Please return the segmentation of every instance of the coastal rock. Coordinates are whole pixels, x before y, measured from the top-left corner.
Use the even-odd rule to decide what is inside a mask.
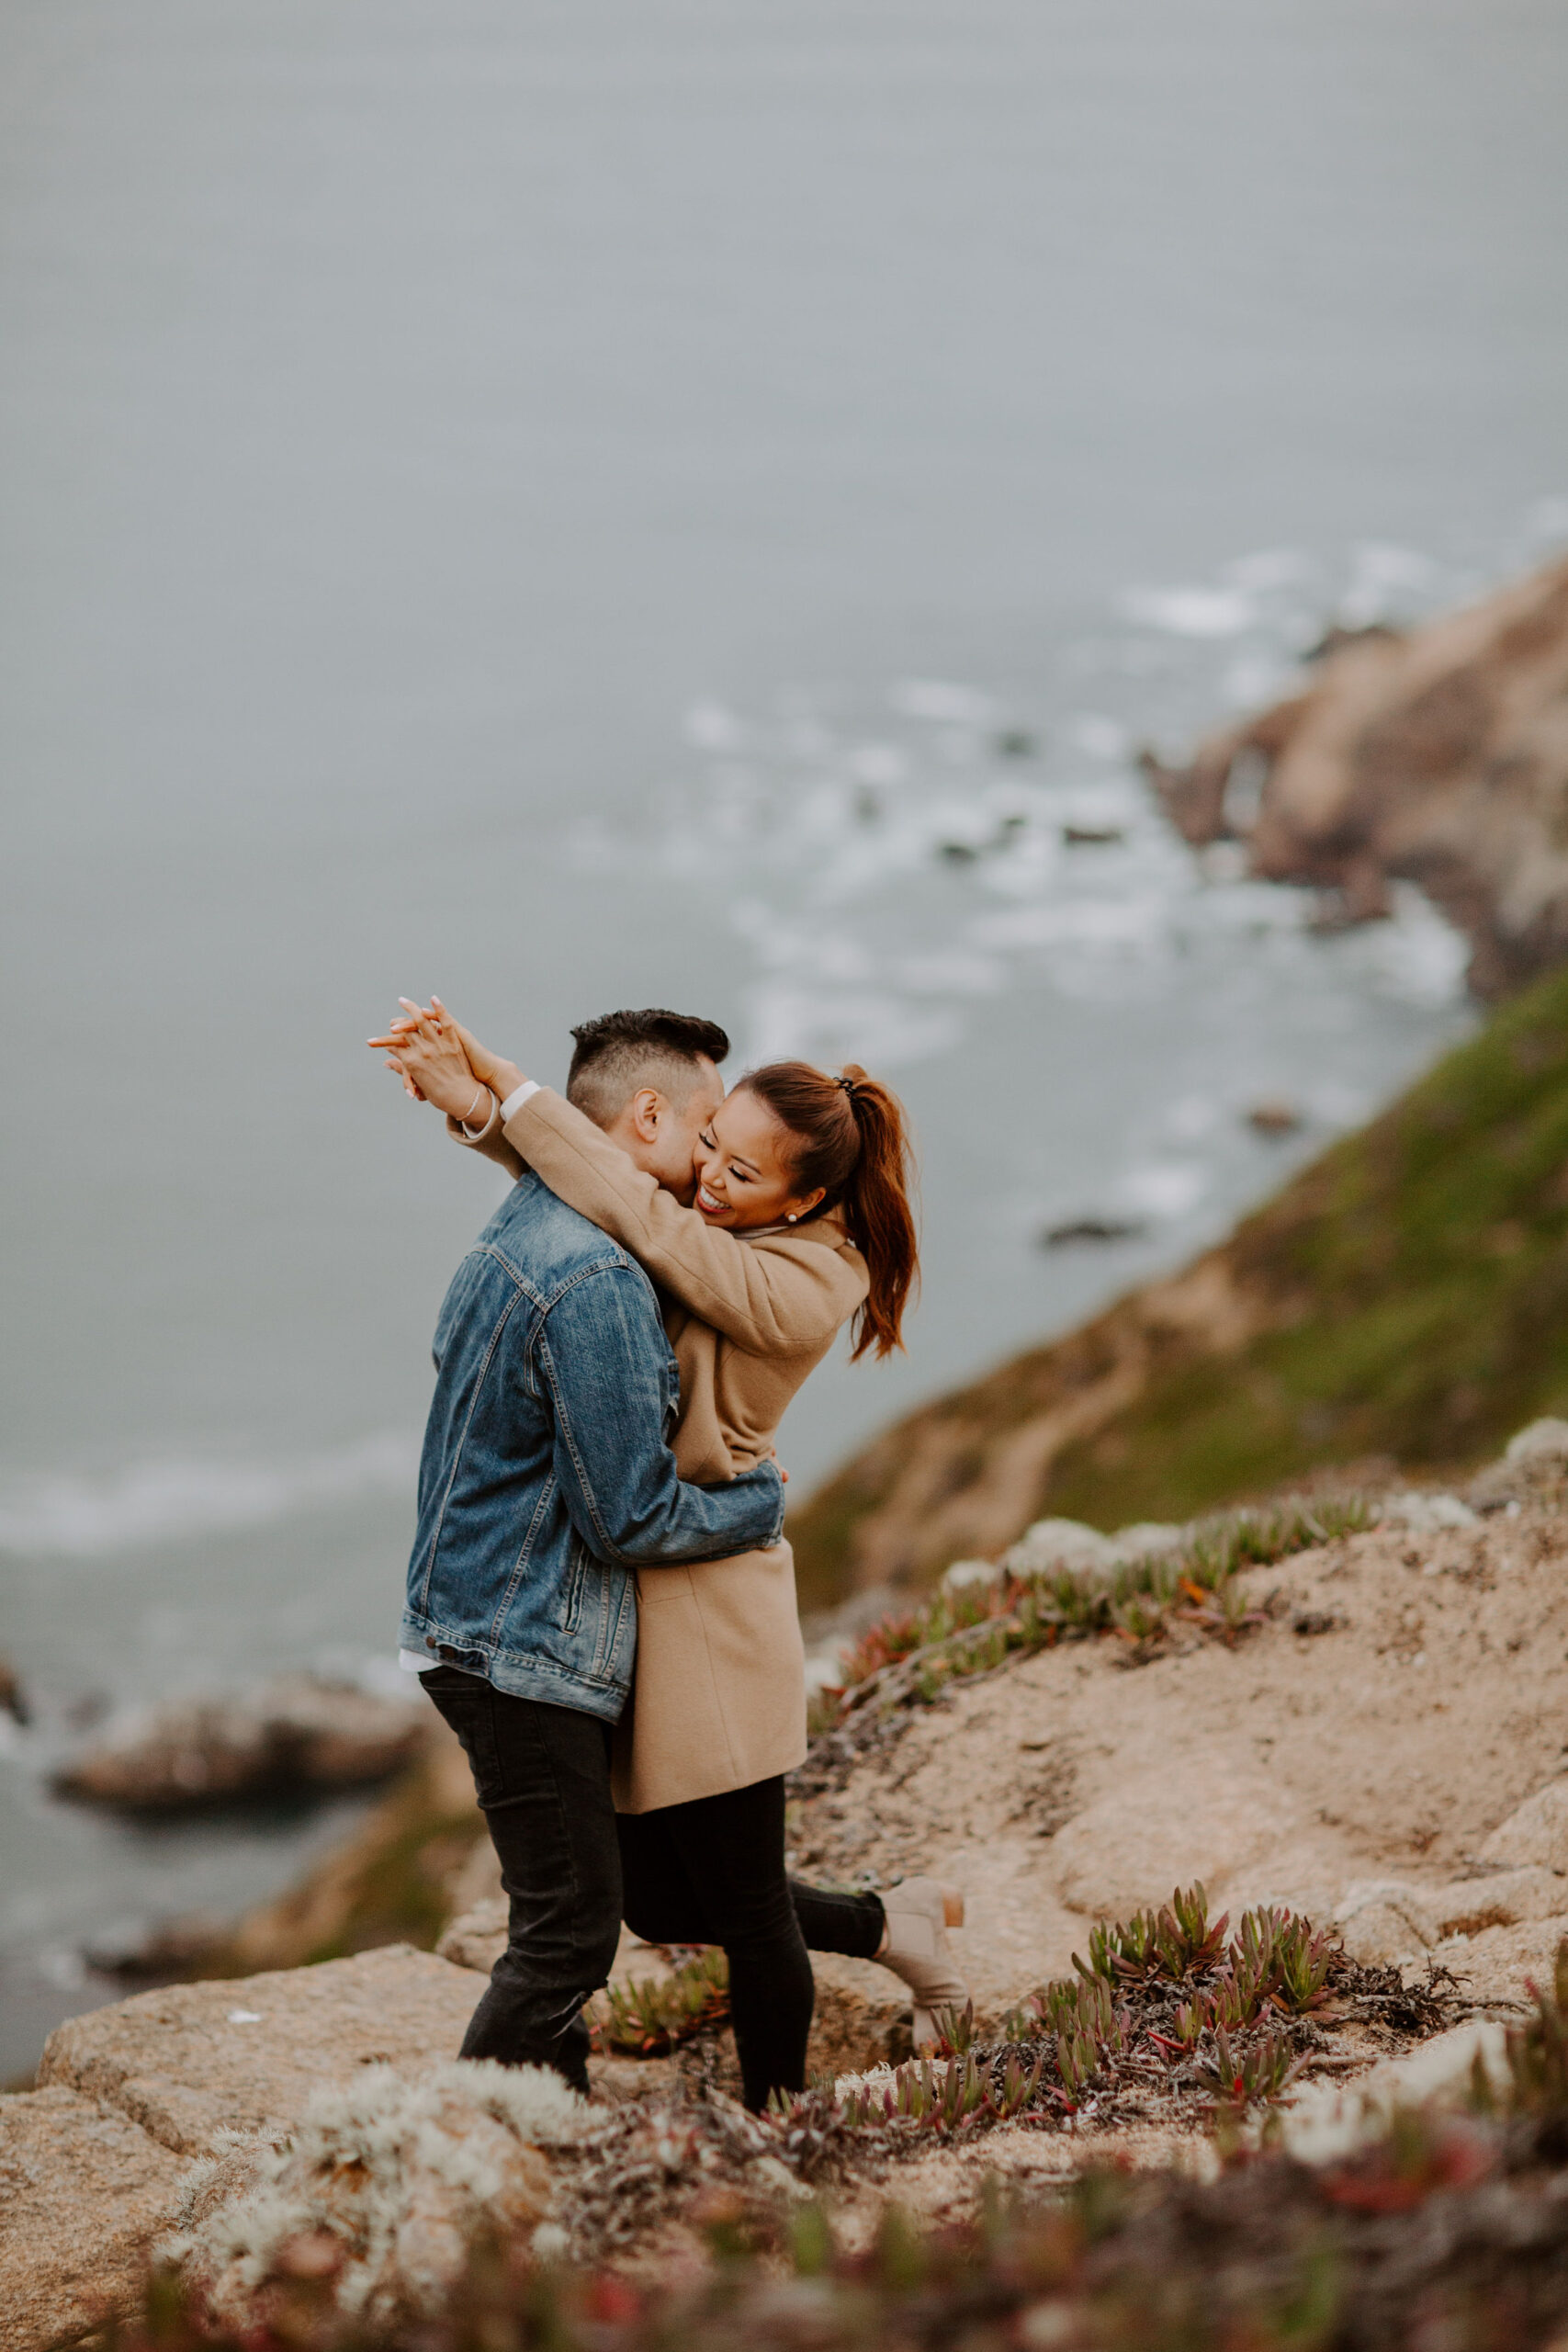
[[[289,1968],[396,1941],[432,1943],[457,1905],[454,1891],[481,1846],[491,1871],[474,1879],[475,1887],[495,1883],[494,1858],[475,1801],[470,1770],[457,1739],[434,1715],[413,1762],[340,1842],[321,1854],[296,1883],[229,1924],[196,1917],[154,1923],[109,1949],[95,1948],[94,1962],[128,1976],[220,1977]]]
[[[378,1696],[354,1685],[296,1674],[227,1699],[173,1702],[130,1717],[111,1736],[64,1767],[55,1782],[62,1793],[131,1813],[174,1813],[290,1792],[339,1790],[381,1781],[412,1759],[428,1736],[430,1713],[422,1703]]]
[[[1334,1921],[1350,1958],[1369,1966],[1401,1961],[1438,1942],[1442,1928],[1427,1894],[1400,1880],[1354,1882],[1340,1897]]]
[[[1428,1900],[1442,1936],[1474,1935],[1490,1929],[1557,1917],[1568,1907],[1568,1879],[1540,1866],[1526,1866],[1453,1883],[1437,1891]]]
[[[1158,1781],[1140,1781],[1099,1801],[1070,1819],[1052,1838],[1050,1865],[1059,1900],[1070,1909],[1091,1917],[1122,1918],[1169,1900],[1173,1886],[1201,1883],[1217,1908],[1227,1881],[1269,1859],[1288,1837],[1290,1825],[1267,1803],[1234,1787],[1190,1788],[1163,1775]]]
[[[551,2181],[543,2150],[584,2137],[594,2119],[592,2109],[546,2070],[460,2062],[433,2068],[412,2082],[389,2066],[372,2065],[346,2085],[316,2091],[290,2132],[231,2142],[185,2176],[177,2233],[159,2249],[210,2320],[242,2331],[284,2311],[301,2285],[328,2290],[341,2311],[381,2322],[430,2314],[461,2271],[479,2233],[525,2240],[549,2213]]]
[[[1168,768],[1147,754],[1144,765],[1177,826],[1195,844],[1242,835],[1256,876],[1332,889],[1347,921],[1387,913],[1391,879],[1415,880],[1472,941],[1471,983],[1483,995],[1498,996],[1536,978],[1568,956],[1568,562],[1558,562],[1469,608],[1403,635],[1385,628],[1344,636],[1323,656],[1299,693],[1209,739],[1186,769]]]
[[[15,1668],[6,1657],[0,1656],[0,1712],[8,1714],[16,1724],[25,1727],[30,1720],[30,1711],[22,1682]]]
[[[402,1944],[304,1969],[152,1990],[62,2024],[49,2039],[39,2074],[39,2086],[61,2086],[116,2108],[167,2148],[190,2155],[203,2153],[220,2129],[250,2132],[292,2123],[319,2086],[347,2085],[366,2065],[389,2064],[412,2073],[457,2053],[476,2002],[472,1973]]]
[[[1516,1869],[1531,1864],[1555,1873],[1568,1873],[1568,1777],[1550,1781],[1517,1807],[1485,1840],[1478,1853],[1480,1861]]]
[[[147,2244],[175,2215],[181,2161],[120,2112],[56,2085],[32,2093],[0,2096],[0,2352],[41,2352],[42,2347],[65,2346],[131,2309],[143,2281]]]

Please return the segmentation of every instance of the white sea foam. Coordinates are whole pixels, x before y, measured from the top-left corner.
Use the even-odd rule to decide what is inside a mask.
[[[265,1462],[159,1456],[97,1476],[16,1472],[0,1475],[0,1553],[86,1558],[265,1524],[306,1510],[378,1495],[412,1495],[418,1460],[418,1439],[407,1431],[383,1431],[332,1451]]]
[[[1351,627],[1405,617],[1427,604],[1443,579],[1439,568],[1427,555],[1391,542],[1361,542],[1353,549],[1350,579],[1339,600],[1340,617]]]
[[[1125,757],[1129,748],[1128,729],[1121,722],[1101,713],[1085,712],[1077,715],[1070,724],[1069,735],[1075,748],[1092,757],[1113,761]]]
[[[1247,593],[1262,593],[1303,585],[1315,580],[1318,569],[1311,556],[1298,547],[1261,550],[1232,560],[1224,567],[1224,578],[1236,588]]]
[[[1144,626],[1191,639],[1220,639],[1238,635],[1254,625],[1258,616],[1255,596],[1236,587],[1209,587],[1191,585],[1168,588],[1134,588],[1122,599],[1127,616]]]
[[[1202,1198],[1209,1186],[1205,1169],[1192,1162],[1150,1163],[1126,1171],[1116,1187],[1118,1199],[1129,1208],[1160,1219],[1175,1219],[1189,1214]]]

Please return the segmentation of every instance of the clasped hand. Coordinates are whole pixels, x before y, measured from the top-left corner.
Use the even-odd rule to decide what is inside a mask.
[[[470,1125],[482,1125],[489,1115],[488,1093],[502,1101],[525,1080],[515,1066],[492,1053],[452,1017],[438,996],[433,995],[429,1008],[400,997],[403,1013],[389,1023],[388,1033],[367,1040],[368,1046],[387,1053],[386,1067],[399,1076],[411,1099],[427,1101],[450,1116]]]

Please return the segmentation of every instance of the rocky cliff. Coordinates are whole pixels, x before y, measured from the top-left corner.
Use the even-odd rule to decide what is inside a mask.
[[[1179,829],[1195,844],[1240,838],[1257,876],[1317,885],[1336,894],[1341,914],[1354,921],[1385,912],[1390,878],[1416,881],[1472,940],[1472,985],[1493,998],[1529,981],[1568,956],[1568,562],[1560,562],[1472,607],[1404,635],[1384,628],[1331,635],[1299,693],[1212,736],[1186,768],[1145,763]]]
[[[831,1734],[802,1780],[791,1826],[796,1867],[823,1879],[928,1869],[967,1890],[968,1920],[955,1939],[983,2034],[1013,2038],[1033,1990],[1092,1950],[1095,1920],[1168,1901],[1173,1878],[1204,1881],[1212,1914],[1281,1903],[1337,1926],[1346,1956],[1324,1995],[1262,2030],[1292,2034],[1298,2103],[1286,2128],[1321,2159],[1352,2144],[1362,2085],[1393,2097],[1412,2047],[1464,2013],[1517,2000],[1568,1930],[1568,1797],[1560,1740],[1568,1679],[1558,1618],[1568,1545],[1568,1430],[1557,1425],[1459,1498],[1389,1510],[1383,1522],[1236,1572],[1234,1611],[1173,1611],[1137,1642],[1122,1621],[986,1664],[926,1694],[915,1681],[858,1742]],[[1045,2189],[1113,2152],[1130,2165],[1208,2165],[1205,2104],[1173,2034],[1177,1995],[1145,1989],[1165,2036],[1122,2052],[1110,2008],[1094,2089],[981,2128],[879,2135],[814,2107],[796,2129],[746,2120],[722,2094],[734,2065],[722,2030],[671,2059],[594,2061],[600,2104],[585,2110],[452,2059],[500,1928],[482,1903],[434,1955],[400,1946],[303,1968],[147,1992],[57,2030],[33,2093],[0,2098],[0,2347],[51,2352],[135,2305],[153,2243],[234,2326],[271,2315],[277,2343],[317,2344],[322,2307],[377,2316],[434,2306],[487,2230],[518,2240],[524,2260],[567,2249],[644,2275],[689,2274],[715,2229],[782,2229],[824,2164],[833,2166],[836,2226],[851,2244],[873,2241],[888,2199],[943,2226],[977,2210],[984,2176]],[[886,2061],[906,1994],[874,1963],[819,1959],[817,2064],[837,2073]],[[1467,2072],[1483,2041],[1456,2029],[1420,2052],[1421,2086]],[[669,1972],[667,1957],[627,1948],[620,1980]],[[1458,1991],[1426,1991],[1429,1962],[1451,1971]]]
[[[866,1587],[920,1588],[958,1555],[994,1555],[1047,1510],[1108,1528],[1137,1520],[1169,1520],[1347,1463],[1421,1469],[1475,1459],[1523,1420],[1568,1398],[1568,978],[1557,973],[1501,1009],[1480,1036],[1452,1054],[1367,1129],[1341,1142],[1183,1272],[1136,1290],[1078,1330],[1021,1356],[898,1422],[819,1489],[789,1522],[806,1599],[823,1605]]]

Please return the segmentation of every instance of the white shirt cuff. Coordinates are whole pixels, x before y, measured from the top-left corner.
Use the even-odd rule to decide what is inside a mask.
[[[503,1127],[541,1088],[537,1081],[525,1080],[500,1104],[500,1116]]]

